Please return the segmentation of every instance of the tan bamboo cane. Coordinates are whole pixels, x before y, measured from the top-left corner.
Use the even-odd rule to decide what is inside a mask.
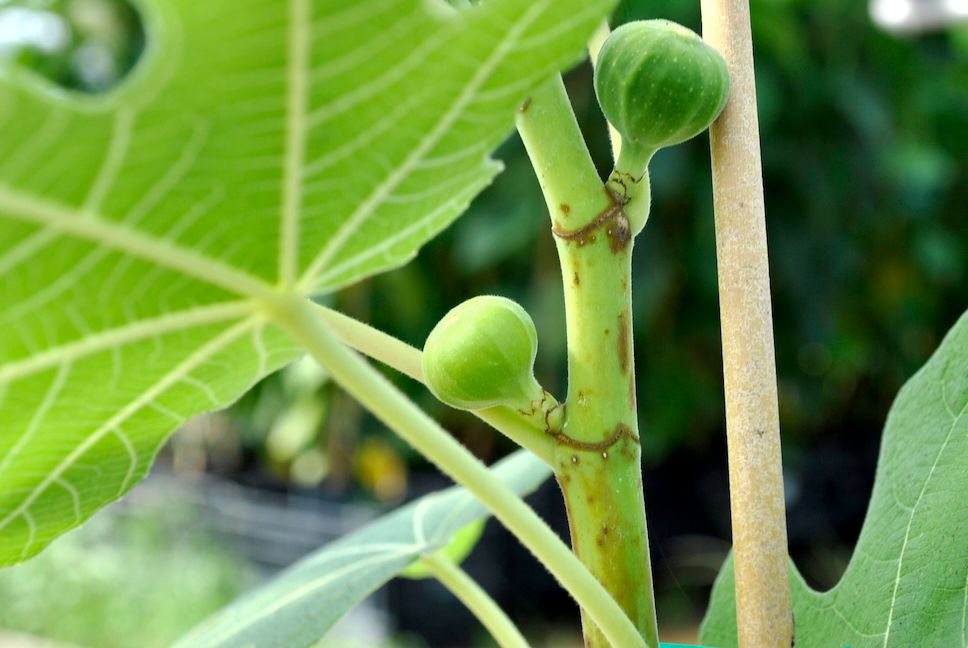
[[[724,370],[731,510],[735,567],[736,609],[739,645],[744,648],[789,648],[794,637],[787,563],[787,550],[769,273],[749,8],[748,0],[701,0],[704,38],[725,56],[731,77],[731,94],[724,111],[711,128],[711,148]]]

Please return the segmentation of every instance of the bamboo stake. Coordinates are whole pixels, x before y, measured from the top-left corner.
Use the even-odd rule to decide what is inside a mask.
[[[789,648],[794,635],[789,581],[770,288],[751,34],[748,0],[701,0],[704,38],[726,58],[731,78],[731,95],[723,113],[710,129],[723,355],[738,638],[740,648]]]

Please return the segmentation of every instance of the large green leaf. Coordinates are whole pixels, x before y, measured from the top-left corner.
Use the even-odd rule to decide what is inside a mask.
[[[402,572],[419,557],[445,546],[458,531],[488,514],[482,504],[463,488],[455,487],[424,497],[306,557],[262,588],[241,599],[199,627],[177,645],[185,648],[255,646],[262,648],[306,646],[320,638],[335,622],[377,588]],[[521,450],[490,469],[515,492],[523,495],[531,492],[550,476],[550,469],[528,451]]]
[[[102,99],[69,96],[14,68],[0,72],[0,566],[23,560],[124,493],[147,471],[160,444],[187,417],[228,404],[258,379],[298,355],[263,304],[265,297],[322,293],[407,261],[420,245],[455,218],[500,168],[487,155],[512,128],[514,111],[532,87],[581,54],[582,44],[613,0],[494,0],[460,13],[438,0],[141,0],[148,40],[144,59],[121,89]]]
[[[852,558],[839,584],[823,594],[809,588],[795,569],[791,568],[797,646],[903,648],[926,647],[958,647],[968,645],[966,622],[968,611],[968,313],[964,314],[927,364],[904,386],[890,412],[885,429],[874,488],[865,523]],[[704,643],[724,647],[737,645],[736,636],[733,570],[730,560],[717,580],[702,634]]]

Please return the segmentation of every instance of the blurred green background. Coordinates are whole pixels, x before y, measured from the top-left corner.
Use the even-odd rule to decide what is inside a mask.
[[[859,531],[872,481],[881,427],[894,394],[931,352],[968,303],[968,29],[964,24],[904,37],[885,33],[871,23],[865,3],[838,0],[751,0],[752,9],[791,549],[808,580],[822,588],[836,581]],[[658,153],[652,167],[653,215],[635,247],[634,317],[639,410],[661,620],[689,628],[701,616],[709,586],[729,544],[717,286],[707,137]],[[439,483],[428,466],[328,382],[311,364],[299,363],[260,385],[231,410],[179,433],[166,451],[163,469],[184,475],[213,473],[246,485],[339,501],[369,501],[385,508]],[[332,305],[418,346],[444,312],[474,294],[492,293],[514,298],[530,311],[540,332],[537,376],[550,391],[564,393],[566,377],[562,298],[555,251],[540,193],[520,141],[514,135],[496,153],[507,169],[456,224],[428,245],[413,263],[335,295]],[[145,608],[144,596],[165,602],[179,586],[147,568],[112,597],[97,588],[104,571],[88,567],[111,562],[105,551],[68,538],[28,565],[0,573],[0,625],[93,646],[160,646],[205,614],[162,613],[156,623],[105,624],[99,610],[126,599],[131,615]],[[143,45],[140,23],[128,5],[116,0],[0,0],[0,56],[13,57],[67,87],[90,93],[108,90],[135,62]],[[182,602],[197,612],[214,610],[247,585],[245,557],[222,554],[216,542],[164,543],[165,528],[150,525],[135,532],[110,533],[119,561],[141,551],[157,566],[187,553],[207,567],[193,569],[194,594]],[[528,564],[545,606],[523,601],[536,590],[497,584],[507,606],[535,627],[575,630],[575,611],[545,576]],[[422,388],[399,378],[398,383],[479,456],[490,461],[510,450],[509,443],[475,419],[437,404]],[[566,77],[577,115],[603,176],[610,166],[606,131],[592,91],[590,67],[585,62]],[[697,0],[628,0],[612,22],[661,16],[700,29]],[[399,628],[416,630],[437,646],[403,596],[391,593]],[[35,589],[40,581],[59,592],[74,603],[56,605]],[[562,526],[554,490],[544,496],[545,515]],[[90,620],[87,632],[62,620],[70,608]],[[485,542],[509,545],[491,525]],[[63,560],[85,569],[60,568]]]

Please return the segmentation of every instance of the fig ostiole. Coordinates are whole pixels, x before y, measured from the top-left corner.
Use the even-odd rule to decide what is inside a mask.
[[[458,409],[475,410],[498,406],[510,407],[529,417],[544,418],[544,411],[558,408],[558,403],[539,385],[532,372],[537,350],[537,335],[532,319],[522,307],[512,300],[496,296],[478,296],[459,304],[445,315],[430,333],[424,346],[422,364],[426,385],[439,400]]]

